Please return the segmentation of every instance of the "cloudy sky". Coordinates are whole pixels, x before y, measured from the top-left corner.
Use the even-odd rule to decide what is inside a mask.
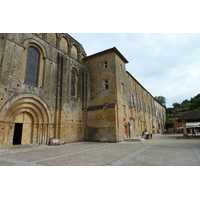
[[[0,32],[25,33],[69,33],[82,44],[87,54],[90,55],[115,46],[128,60],[127,69],[153,96],[157,96],[161,95],[167,97],[167,107],[169,107],[175,102],[181,103],[184,99],[189,99],[199,93],[200,77],[200,34],[193,33],[200,33],[199,24],[200,15],[199,8],[199,0],[193,0],[128,0],[119,1],[113,0],[103,0],[99,1],[87,0],[65,1],[67,0],[48,1],[34,0],[34,3],[29,4],[24,0],[9,0],[1,2],[1,10],[0,14],[1,22],[1,28]],[[155,200],[159,199],[164,192],[167,200],[171,197],[166,195],[164,184],[174,184],[169,195],[179,198],[192,198],[196,193],[187,192],[182,195],[178,192],[176,197],[177,185],[181,185],[183,181],[182,174],[185,173],[184,181],[190,182],[194,182],[193,178],[198,173],[194,169],[187,174],[183,168],[167,168],[168,173],[163,173],[163,168],[155,168],[153,173],[144,173],[143,168],[136,170],[142,173],[131,173],[124,168],[119,168],[108,170],[108,168],[101,168],[101,174],[105,177],[112,177],[107,180],[114,191],[118,191],[114,197],[118,199],[121,198],[132,199],[132,192],[121,190],[122,186],[118,182],[125,182],[132,185],[138,195],[138,199],[145,198],[149,198],[149,191],[145,194],[141,185],[143,180],[141,176],[145,176],[145,181],[149,180],[148,184],[156,185],[158,192],[154,196]],[[77,187],[77,180],[74,185],[74,180],[80,179],[84,181],[86,188],[92,182],[95,187],[93,190],[99,192],[95,189],[101,187],[101,183],[97,177],[89,175],[96,173],[95,168],[90,168],[88,172],[81,171],[76,178],[77,169],[72,169],[68,172],[63,168],[58,175],[67,177],[69,190]],[[46,177],[47,181],[50,172],[38,169],[36,173]],[[82,183],[78,185],[81,190],[80,195],[81,199],[86,189]],[[52,186],[51,181],[41,183],[48,189]],[[180,177],[172,183],[169,174]],[[112,198],[114,193],[105,192],[106,196]],[[21,181],[19,185],[24,184],[24,176],[20,174]],[[6,182],[8,178],[6,172],[3,178],[3,182]],[[86,197],[93,200],[94,194]],[[40,195],[46,197],[46,193],[42,194],[39,190]],[[23,170],[23,174],[29,173],[29,171]],[[87,174],[87,179],[81,176]],[[74,193],[67,195],[74,197]],[[60,190],[60,184],[56,189]],[[4,195],[7,197],[7,190]],[[66,186],[66,182],[62,185]]]
[[[88,56],[89,55],[111,48],[115,46],[124,56],[129,62],[126,66],[127,70],[154,96],[162,96],[166,97],[167,107],[172,107],[172,104],[176,102],[180,103],[186,99],[190,100],[190,98],[195,96],[200,93],[199,84],[200,86],[200,34],[196,33],[68,33],[82,44]]]
[[[2,21],[1,28],[4,32],[57,32],[68,33],[83,45],[88,56],[115,46],[125,57],[129,62],[127,65],[127,69],[153,96],[157,96],[161,95],[167,98],[167,107],[171,107],[174,102],[181,103],[184,99],[189,99],[200,93],[198,88],[200,81],[200,53],[199,14],[199,5],[197,0],[184,1],[180,0],[151,0],[142,0],[138,1],[132,0],[125,0],[122,2],[111,0],[103,0],[96,4],[91,0],[79,1],[71,1],[67,3],[67,8],[64,6],[65,0],[57,0],[56,4],[49,4],[47,9],[42,8],[47,6],[45,1],[43,2],[36,0],[40,5],[40,10],[35,2],[31,8],[43,13],[45,10],[45,21],[40,19],[40,15],[29,15],[30,9],[23,9],[24,12],[17,12],[16,6],[22,5],[17,1],[12,0],[13,5],[10,11],[15,16]],[[3,9],[0,15],[4,19],[7,14],[7,10]],[[10,7],[10,1],[3,2],[4,7]],[[22,3],[26,0],[18,0]],[[23,17],[28,15],[28,19]],[[26,19],[26,27],[24,25]]]

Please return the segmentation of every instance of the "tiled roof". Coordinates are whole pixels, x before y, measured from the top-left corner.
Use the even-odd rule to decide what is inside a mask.
[[[200,112],[198,111],[192,111],[190,112],[189,112],[181,116],[176,120],[179,122],[180,122],[184,120],[187,122],[200,122]]]
[[[193,112],[191,111],[182,111],[184,112],[179,112],[176,114],[172,116],[176,118],[179,117],[180,117],[187,114]]]

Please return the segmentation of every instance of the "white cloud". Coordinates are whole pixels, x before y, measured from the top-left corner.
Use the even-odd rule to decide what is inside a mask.
[[[178,34],[172,33],[165,34],[153,33],[128,33],[114,34],[116,33],[100,34],[83,34],[72,34],[83,46],[88,54],[88,55],[96,53],[115,46],[126,58],[129,62],[127,65],[127,70],[154,96],[163,95],[167,100],[167,107],[171,107],[174,102],[180,103],[184,100],[195,96],[200,92],[198,88],[200,81],[199,75],[200,73],[200,34],[197,33],[193,34],[186,34],[182,33]]]

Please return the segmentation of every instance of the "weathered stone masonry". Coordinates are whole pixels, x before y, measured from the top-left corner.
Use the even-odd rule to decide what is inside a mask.
[[[16,144],[48,144],[50,138],[60,138],[62,143],[81,141],[85,140],[113,142],[121,141],[126,137],[132,137],[140,134],[141,130],[146,127],[150,130],[152,126],[162,130],[164,129],[165,117],[165,109],[125,70],[125,65],[128,61],[123,56],[115,47],[102,52],[89,56],[87,56],[81,44],[67,34],[56,34],[52,33],[40,34],[0,33],[0,148],[6,148]],[[132,100],[134,104],[130,102],[130,93],[135,97]],[[141,101],[143,103],[142,107],[137,103]],[[124,88],[122,92],[122,84]]]

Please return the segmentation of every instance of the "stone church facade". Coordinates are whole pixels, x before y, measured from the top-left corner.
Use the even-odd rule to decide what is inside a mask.
[[[165,117],[165,108],[156,101],[152,96],[126,69],[127,60],[115,47],[95,54],[88,57],[85,51],[81,44],[68,34],[61,34],[47,33],[43,34],[19,33],[0,33],[0,144],[0,148],[6,148],[14,145],[27,144],[49,144],[50,138],[59,138],[62,144],[71,142],[86,141],[118,142],[123,140],[127,137],[133,137],[141,135],[142,130],[146,127],[149,132],[154,127],[158,130],[164,131]]]

